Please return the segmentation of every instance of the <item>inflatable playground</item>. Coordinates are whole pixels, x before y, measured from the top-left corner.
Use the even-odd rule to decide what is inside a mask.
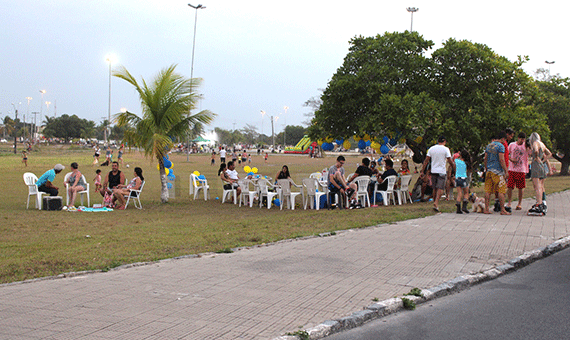
[[[309,154],[311,150],[315,150],[318,148],[318,144],[315,142],[311,141],[309,137],[305,136],[297,143],[298,144],[294,147],[286,147],[284,153],[299,154]]]

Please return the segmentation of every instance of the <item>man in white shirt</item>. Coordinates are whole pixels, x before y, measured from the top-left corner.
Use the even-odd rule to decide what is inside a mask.
[[[227,167],[226,174],[230,181],[229,182],[232,187],[236,189],[237,196],[241,194],[241,189],[238,184],[239,177],[237,172],[235,169],[235,164],[233,161],[229,161],[231,162],[228,162]]]
[[[220,153],[220,161],[221,163],[225,163],[226,159],[226,152],[225,148],[222,148],[219,153]]]
[[[450,164],[453,170],[453,175],[455,172],[455,164],[451,157],[450,149],[446,147],[446,138],[442,136],[438,138],[438,143],[428,149],[427,155],[422,167],[422,174],[431,160],[431,164],[432,186],[434,190],[434,211],[439,212],[439,200],[445,188],[447,170],[446,172],[446,161]]]

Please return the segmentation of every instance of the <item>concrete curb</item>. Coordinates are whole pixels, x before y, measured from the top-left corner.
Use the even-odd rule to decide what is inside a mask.
[[[526,266],[538,260],[549,256],[570,246],[570,235],[556,241],[545,247],[526,252],[502,265],[492,268],[481,273],[460,276],[431,288],[421,290],[422,297],[416,296],[400,296],[375,303],[340,319],[328,320],[312,328],[298,331],[292,335],[286,335],[271,339],[273,340],[321,339],[332,334],[360,326],[365,323],[371,320],[380,318],[400,311],[404,309],[403,298],[407,298],[417,304],[421,304],[434,299],[459,292],[477,284],[494,279]]]

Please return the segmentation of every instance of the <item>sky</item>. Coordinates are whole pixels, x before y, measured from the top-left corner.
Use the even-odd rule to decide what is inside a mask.
[[[276,134],[287,125],[303,125],[310,110],[302,105],[311,97],[318,96],[341,65],[348,51],[350,38],[360,35],[365,36],[410,30],[411,16],[406,7],[420,8],[413,16],[413,29],[435,43],[434,50],[451,38],[484,44],[514,62],[519,54],[531,57],[523,67],[530,76],[537,68],[549,68],[545,61],[554,61],[550,73],[570,77],[570,64],[563,62],[570,49],[562,38],[567,31],[566,18],[570,3],[547,0],[538,2],[413,0],[401,1],[273,1],[191,0],[193,5],[201,4],[206,7],[197,11],[194,76],[203,80],[198,92],[203,96],[197,108],[217,113],[214,122],[207,128],[240,129],[248,124],[267,135],[271,133],[270,116],[274,117]],[[192,45],[196,10],[188,6],[188,1],[170,0],[100,0],[96,1],[60,0],[0,0],[0,117],[14,116],[14,106],[28,123],[32,112],[41,112],[42,116],[76,115],[99,123],[109,115],[109,66],[105,57],[113,53],[117,59],[112,68],[122,65],[138,79],[152,80],[159,71],[174,64],[178,73],[191,77]],[[119,78],[111,77],[111,116],[124,108],[140,114],[140,101],[132,86]]]

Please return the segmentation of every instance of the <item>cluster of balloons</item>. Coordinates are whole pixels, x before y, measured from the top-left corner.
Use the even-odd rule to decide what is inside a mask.
[[[174,174],[173,169],[173,163],[169,160],[169,156],[167,155],[163,157],[163,162],[165,169],[166,174],[168,178],[170,181],[174,181],[176,177]],[[158,163],[157,167],[158,171],[160,169],[160,165]]]
[[[205,176],[200,174],[200,172],[198,171],[194,171],[193,174],[197,177],[198,181],[199,182],[201,183],[206,180]]]
[[[246,166],[245,165],[244,170],[247,174],[247,176],[251,176],[253,177],[256,173],[257,175],[258,169],[256,167],[250,168],[252,167]],[[259,179],[259,174],[258,177]]]
[[[401,136],[402,132],[397,132],[396,136],[393,139],[385,135],[382,139],[382,143],[374,141],[370,135],[366,134],[363,136],[353,136],[354,140],[358,143],[357,145],[359,149],[365,149],[366,147],[370,147],[375,150],[379,153],[383,154],[387,154],[392,148],[398,144],[398,140]],[[334,148],[333,141],[333,137],[327,137],[327,138],[318,140],[317,142],[321,147],[325,151],[332,151]],[[347,150],[351,148],[351,144],[349,140],[337,139],[334,141],[337,145],[341,145]]]

